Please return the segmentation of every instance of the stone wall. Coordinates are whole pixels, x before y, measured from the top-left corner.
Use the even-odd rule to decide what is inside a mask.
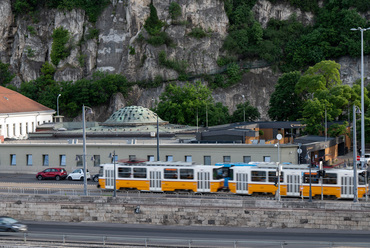
[[[370,203],[366,202],[353,203],[352,201],[315,201],[311,203],[305,201],[284,201],[278,202],[274,200],[238,199],[209,199],[151,197],[117,197],[65,196],[29,195],[14,196],[3,194],[0,203],[1,215],[8,215],[21,220],[76,222],[104,222],[132,224],[175,225],[212,226],[252,227],[269,228],[310,228],[356,230],[370,230],[369,224],[370,220]]]

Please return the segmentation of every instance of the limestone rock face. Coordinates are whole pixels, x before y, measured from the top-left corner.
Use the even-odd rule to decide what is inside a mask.
[[[10,64],[10,69],[16,76],[12,83],[17,86],[26,81],[34,80],[40,76],[42,65],[46,62],[51,63],[51,54],[53,42],[53,31],[60,26],[69,32],[68,50],[70,54],[57,64],[54,79],[58,81],[74,81],[87,77],[91,77],[94,72],[99,71],[124,75],[130,81],[153,81],[157,76],[166,81],[174,81],[179,77],[178,72],[159,64],[159,53],[164,51],[168,60],[186,62],[186,73],[192,75],[212,74],[220,70],[217,64],[217,59],[222,53],[222,45],[227,33],[229,21],[225,12],[223,0],[176,0],[181,8],[181,14],[176,20],[172,20],[169,11],[170,1],[156,0],[113,0],[103,11],[96,23],[90,23],[84,11],[76,9],[70,11],[51,9],[44,9],[39,12],[37,23],[28,15],[15,17],[12,11],[11,0],[0,0],[0,61]],[[242,100],[241,95],[245,95],[247,100],[261,112],[261,120],[268,120],[267,110],[270,96],[280,74],[267,67],[252,70],[243,76],[242,82],[227,89],[217,90],[213,93],[216,100],[229,107],[231,113]],[[135,86],[126,99],[120,94],[111,98],[111,106],[103,107],[96,115],[101,122],[120,106],[137,105],[151,108],[165,88],[165,84],[155,89],[141,89]],[[286,20],[293,14],[305,25],[313,24],[313,15],[282,3],[272,4],[266,0],[258,0],[253,9],[256,18],[264,28],[271,18]],[[154,46],[143,40],[150,36],[143,27],[150,14],[150,2],[155,6],[159,19],[166,24],[162,29],[172,39],[173,45]],[[359,59],[343,58],[338,61],[342,67],[341,76],[344,83],[351,83],[360,77]],[[207,32],[207,36],[199,39],[188,35],[195,28],[201,28]],[[365,68],[370,68],[367,61]]]

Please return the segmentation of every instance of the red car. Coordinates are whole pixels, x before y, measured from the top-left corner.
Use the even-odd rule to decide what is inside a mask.
[[[67,176],[67,171],[63,168],[47,168],[41,172],[37,173],[36,177],[38,180],[49,179],[54,179],[58,181],[58,180],[65,179]]]

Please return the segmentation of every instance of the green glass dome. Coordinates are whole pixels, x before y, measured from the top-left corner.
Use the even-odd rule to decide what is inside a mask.
[[[152,111],[148,109],[141,106],[129,106],[124,108],[120,109],[112,114],[109,119],[104,122],[103,125],[106,126],[134,126],[149,125],[153,125],[157,123],[157,114]],[[158,121],[161,125],[169,123],[159,118]]]

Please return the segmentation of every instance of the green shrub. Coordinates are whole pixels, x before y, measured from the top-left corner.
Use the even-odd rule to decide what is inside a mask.
[[[30,47],[27,47],[26,50],[27,57],[31,58],[35,56],[34,50]]]
[[[15,76],[14,74],[9,71],[10,64],[5,64],[0,61],[0,84],[1,86],[5,86],[10,83]]]
[[[99,37],[99,29],[93,28],[94,29],[90,29],[88,34],[86,38],[88,39],[86,40],[95,39],[95,38],[98,39]]]
[[[166,58],[166,54],[165,51],[161,51],[158,56],[159,64],[166,67],[174,70],[180,74],[182,78],[187,78],[187,76],[185,72],[188,65],[187,65],[186,61],[181,61],[169,60]]]
[[[193,28],[191,32],[188,35],[196,38],[199,39],[203,38],[207,36],[207,34],[203,29],[199,27],[194,27],[196,28]]]
[[[181,8],[178,3],[174,2],[171,2],[169,9],[169,12],[172,20],[176,20],[180,15],[181,17]]]
[[[135,48],[131,46],[129,46],[129,54],[131,55],[135,55]]]
[[[228,65],[227,68],[226,72],[227,72],[229,84],[230,83],[232,84],[240,82],[242,74],[239,65],[236,63],[232,63]]]
[[[164,44],[168,45],[166,46],[171,46],[173,42],[172,43],[172,39],[168,36],[168,34],[164,32],[161,32],[157,34],[148,38],[147,41],[150,44],[154,46],[160,46]]]
[[[150,15],[146,21],[145,22],[144,27],[150,35],[156,35],[160,33],[161,29],[164,25],[164,23],[158,19],[157,11],[153,4],[151,2],[150,7]]]
[[[50,53],[52,63],[57,66],[59,64],[60,60],[64,59],[69,56],[70,52],[69,48],[66,47],[67,42],[68,44],[69,38],[69,32],[62,27],[61,27],[54,29],[52,36],[53,40],[51,54]]]
[[[27,26],[27,29],[31,35],[36,35],[37,33],[34,27],[32,26]]]

